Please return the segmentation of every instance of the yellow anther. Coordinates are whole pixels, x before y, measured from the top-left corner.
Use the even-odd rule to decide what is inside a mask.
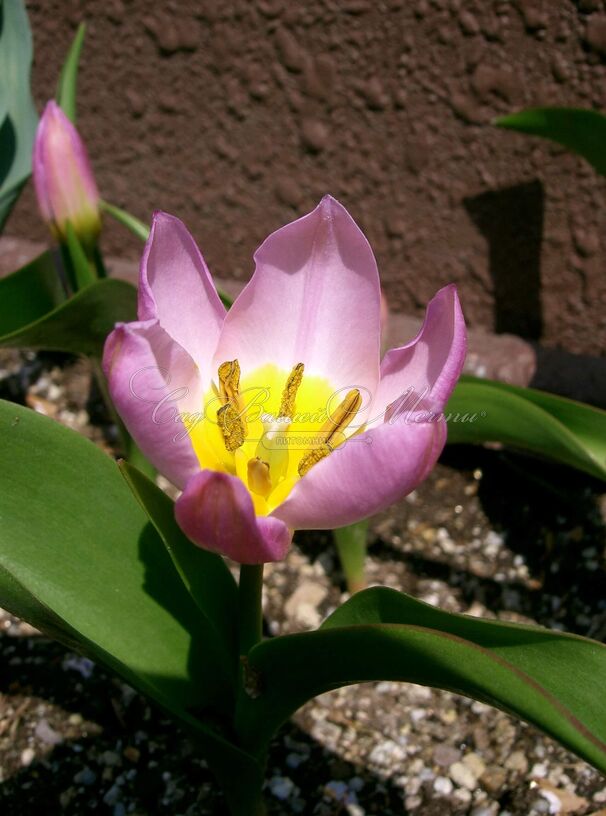
[[[314,448],[303,456],[298,465],[298,470],[299,476],[303,476],[316,464],[331,453],[333,449],[329,444],[323,444],[318,447]]]
[[[224,406],[228,402],[232,402],[236,407],[238,403],[240,375],[240,366],[238,360],[224,362],[219,367],[218,371],[220,394],[221,400]]]
[[[292,370],[288,377],[282,393],[280,408],[279,413],[279,417],[284,417],[293,418],[295,411],[295,402],[297,393],[302,381],[304,370],[304,363],[298,363]]]
[[[268,496],[271,491],[272,487],[269,464],[257,457],[249,460],[247,464],[247,476],[249,489],[264,498]]]
[[[343,432],[351,423],[362,404],[362,399],[358,390],[354,389],[349,392],[333,414],[329,418],[318,432],[318,436],[324,436],[324,442],[311,450],[303,456],[299,463],[298,468],[299,475],[303,476],[316,464],[331,453],[337,445],[345,439]]]
[[[228,451],[232,452],[241,447],[245,440],[245,426],[237,408],[230,402],[228,402],[217,411],[217,421],[222,434],[225,446]]]
[[[350,390],[345,398],[324,424],[318,433],[321,435],[326,434],[326,443],[330,444],[338,434],[347,428],[355,416],[362,404],[362,400],[360,393],[357,389]]]

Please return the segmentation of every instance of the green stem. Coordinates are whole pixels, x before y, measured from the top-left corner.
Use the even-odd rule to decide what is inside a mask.
[[[348,589],[351,594],[366,588],[365,564],[367,551],[367,543],[368,521],[363,521],[333,531],[336,547],[345,577]]]
[[[263,564],[257,565],[243,565],[240,568],[239,595],[239,652],[241,656],[246,656],[253,646],[262,640],[262,598]]]

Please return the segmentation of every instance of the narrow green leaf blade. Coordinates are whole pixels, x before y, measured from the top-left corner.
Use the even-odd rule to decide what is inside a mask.
[[[59,278],[58,270],[50,252],[45,252],[29,263],[6,277],[0,279],[0,337],[15,332],[45,316],[65,300],[65,294]]]
[[[30,89],[30,76],[32,57],[32,39],[27,14],[23,0],[4,0],[0,5],[0,110],[3,114],[0,124],[0,232],[23,186],[31,172],[31,160],[34,138],[38,119]]]
[[[82,22],[79,26],[71,45],[62,69],[58,83],[56,97],[58,103],[68,118],[75,124],[77,108],[76,104],[77,98],[77,85],[79,61],[85,35],[86,25]]]
[[[199,635],[200,613],[181,581],[157,533],[131,493],[116,464],[89,441],[49,419],[16,405],[0,400],[0,458],[2,480],[0,495],[0,605],[70,646],[109,666],[180,719],[191,731],[212,768],[221,781],[235,815],[246,816],[250,811],[250,795],[261,788],[263,774],[257,762],[196,717],[210,705],[216,713],[229,699],[222,672],[201,658],[206,653]]]
[[[375,588],[356,594],[329,618],[319,631],[281,637],[261,643],[248,654],[250,670],[262,692],[254,699],[248,697],[239,710],[239,730],[250,743],[261,746],[276,726],[310,698],[325,691],[353,683],[383,679],[407,681],[453,691],[496,706],[535,725],[598,768],[606,771],[606,708],[602,684],[606,669],[606,646],[590,640],[544,629],[450,614],[387,588]]]
[[[574,467],[600,479],[606,479],[606,411],[533,389],[516,387],[496,382],[463,376],[455,389],[445,411],[448,420],[448,442],[453,443],[480,444],[487,442],[500,442],[520,450],[534,453]]]
[[[238,658],[237,608],[238,604],[237,585],[223,559],[219,556],[199,548],[189,541],[176,523],[173,501],[151,481],[133,466],[123,461],[119,466],[131,490],[159,534],[183,582],[201,613],[200,627],[204,627],[205,639],[213,639],[217,650],[226,660],[226,668],[235,675]]]
[[[136,319],[136,290],[130,283],[115,279],[102,279],[90,285],[37,320],[13,329],[10,333],[0,336],[0,347],[24,347],[55,350],[100,357],[108,334],[112,331],[116,322],[128,322]]]
[[[549,139],[558,143],[585,158],[602,175],[606,174],[606,116],[596,110],[558,107],[545,107],[528,109],[496,119],[494,123],[500,127]]]

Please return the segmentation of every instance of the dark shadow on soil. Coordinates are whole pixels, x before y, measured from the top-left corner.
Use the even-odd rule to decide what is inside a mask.
[[[370,543],[373,557],[388,561],[404,561],[415,577],[440,580],[457,590],[467,605],[478,602],[497,614],[503,611],[514,612],[532,618],[542,625],[553,626],[555,620],[564,630],[606,641],[606,575],[603,559],[606,537],[606,529],[596,500],[604,488],[597,480],[569,468],[511,453],[464,446],[453,446],[446,449],[441,461],[452,468],[469,471],[479,468],[483,473],[477,496],[492,528],[503,535],[505,545],[514,553],[522,556],[530,574],[529,582],[496,580],[450,564],[446,554],[440,559],[427,557],[421,552],[404,552],[381,538]]]
[[[138,814],[174,816],[176,812],[190,816],[228,816],[213,776],[197,754],[188,736],[156,707],[97,665],[89,678],[83,678],[75,671],[63,668],[65,659],[73,654],[45,637],[12,637],[4,635],[0,637],[3,668],[0,686],[6,704],[19,705],[22,697],[33,698],[32,725],[39,719],[36,707],[51,702],[65,711],[80,713],[85,721],[78,736],[63,733],[62,743],[48,747],[48,754],[25,768],[13,771],[0,787],[0,811],[16,816],[30,816],[40,813],[50,816],[81,816],[85,813],[122,814],[134,802]],[[321,746],[293,723],[288,723],[272,743],[267,776],[288,776],[301,791],[308,804],[300,813],[311,814],[324,793],[323,786],[330,781],[359,777],[364,784],[357,800],[368,813],[404,814],[401,789],[379,780],[364,768],[347,762]],[[292,814],[292,808],[268,794],[269,815]],[[305,758],[297,767],[285,764],[289,751]],[[16,765],[27,741],[11,745]],[[51,714],[47,715],[53,729],[61,734],[63,724]],[[324,812],[337,815],[346,811],[337,801]],[[87,722],[97,725],[94,734],[87,733]]]
[[[529,339],[541,338],[543,323],[540,296],[541,287],[540,264],[544,214],[544,188],[539,180],[534,181],[464,199],[463,203],[469,215],[489,244],[489,260],[490,272],[494,282],[495,314],[494,328],[497,333],[513,333]]]

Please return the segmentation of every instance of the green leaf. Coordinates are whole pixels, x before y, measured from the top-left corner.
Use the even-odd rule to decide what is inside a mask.
[[[184,534],[176,523],[173,501],[140,471],[123,461],[120,466],[126,481],[160,536],[183,582],[201,613],[199,624],[206,642],[212,639],[217,652],[225,659],[227,671],[232,672],[234,683],[236,679],[238,656],[237,612],[238,604],[237,585],[223,559],[219,556],[195,546]]]
[[[10,275],[0,279],[0,338],[38,320],[64,301],[66,296],[60,282],[58,271],[50,252],[46,252]]]
[[[406,681],[453,691],[498,707],[535,725],[601,770],[606,770],[606,707],[602,684],[606,671],[606,646],[580,637],[538,628],[451,614],[435,608],[388,588],[373,588],[357,594],[333,614],[318,631],[281,637],[258,644],[248,655],[249,670],[259,692],[255,699],[248,697],[239,709],[238,728],[249,747],[261,750],[275,728],[308,699],[332,689],[354,683],[384,679]]]
[[[75,124],[76,122],[76,101],[78,70],[79,61],[84,39],[86,27],[83,22],[79,26],[71,45],[62,69],[58,83],[56,97],[58,103],[68,118]]]
[[[221,706],[228,695],[222,672],[205,662],[206,651],[200,635],[200,613],[184,586],[153,526],[130,492],[115,463],[88,440],[49,419],[16,405],[0,400],[0,445],[5,463],[0,503],[0,605],[70,646],[109,666],[135,687],[153,698],[190,728],[213,769],[223,783],[235,814],[248,815],[251,792],[260,789],[262,774],[256,761],[196,717],[206,705]],[[235,774],[240,784],[232,785]]]
[[[448,441],[452,443],[469,443],[500,442],[520,450],[534,453],[574,467],[600,479],[606,479],[606,412],[581,403],[529,388],[521,388],[487,380],[482,380],[471,377],[462,377],[445,409],[448,425]]]
[[[25,323],[0,337],[0,347],[22,347],[55,350],[100,357],[108,334],[112,331],[116,322],[128,322],[136,319],[136,290],[130,283],[115,279],[102,279],[85,288],[66,301],[33,322]]]
[[[496,119],[494,123],[500,127],[547,138],[560,144],[583,157],[602,175],[606,175],[606,116],[596,110],[556,107],[544,107],[525,110]]]
[[[26,11],[23,0],[3,0],[0,4],[0,113],[2,117],[0,121],[0,231],[3,226],[24,184],[31,172],[31,160],[34,138],[38,119],[30,89],[30,74],[32,58],[32,38]]]
[[[133,215],[122,209],[105,201],[101,201],[100,205],[102,210],[109,214],[116,220],[128,229],[138,238],[144,242],[148,239],[150,231],[146,224]]]

